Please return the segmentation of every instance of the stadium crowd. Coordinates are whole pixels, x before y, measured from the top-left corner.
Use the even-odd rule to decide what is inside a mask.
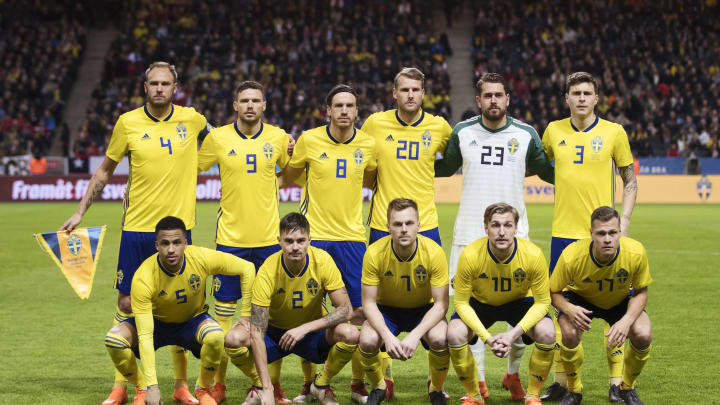
[[[476,11],[472,56],[475,66],[474,81],[486,72],[501,72],[510,85],[512,95],[511,114],[530,123],[541,133],[549,122],[567,116],[562,89],[566,73],[579,70],[590,72],[601,80],[598,112],[603,117],[622,124],[628,133],[635,157],[689,156],[692,152],[701,157],[717,157],[720,132],[720,24],[717,1],[593,1],[563,0],[538,2],[512,1],[486,3]]]
[[[451,52],[446,35],[432,32],[434,14],[418,0],[389,3],[370,0],[341,2],[325,0],[265,4],[259,1],[242,1],[243,12],[233,12],[236,6],[225,0],[169,5],[169,1],[142,2],[134,1],[125,3],[121,35],[107,54],[103,76],[87,108],[87,121],[80,130],[74,151],[76,156],[101,154],[112,132],[113,124],[121,114],[142,105],[144,101],[143,84],[136,79],[149,63],[156,60],[166,60],[176,65],[180,76],[176,104],[196,107],[214,125],[223,125],[233,119],[232,91],[238,82],[249,79],[257,80],[266,87],[267,107],[265,117],[297,137],[301,131],[325,123],[324,98],[330,88],[337,83],[349,83],[360,92],[360,117],[365,118],[371,113],[392,107],[392,78],[402,66],[417,66],[428,76],[424,109],[448,118],[451,113],[449,99],[450,85],[445,56]]]
[[[84,12],[82,3],[67,1],[50,2],[35,0],[31,2],[12,1],[0,2],[0,155],[45,154],[51,145],[52,138],[59,124],[62,112],[82,59],[86,41],[85,30],[79,21]]]

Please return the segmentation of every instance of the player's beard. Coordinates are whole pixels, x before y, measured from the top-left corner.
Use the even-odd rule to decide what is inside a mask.
[[[503,109],[499,106],[495,106],[499,110],[497,114],[492,114],[490,111],[492,107],[493,106],[486,111],[481,111],[482,113],[483,119],[484,119],[491,122],[498,122],[502,120],[506,115],[507,111],[507,109]]]
[[[153,110],[162,110],[166,109],[170,105],[172,101],[172,97],[168,97],[170,98],[167,98],[167,101],[160,103],[154,102],[153,98],[148,98],[148,103]]]
[[[421,104],[418,102],[415,106],[415,108],[411,109],[405,108],[404,106],[398,105],[398,107],[403,114],[404,115],[410,115],[415,116],[417,113],[421,108]]]
[[[258,115],[256,119],[252,120],[248,120],[243,118],[239,116],[238,119],[242,125],[249,128],[253,127],[258,124],[258,123],[261,119],[261,115]]]

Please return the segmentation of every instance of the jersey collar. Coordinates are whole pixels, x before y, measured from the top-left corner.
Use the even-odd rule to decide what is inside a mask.
[[[160,120],[151,115],[147,107],[147,103],[144,106],[144,111],[147,116],[153,121],[156,122],[160,122]],[[174,106],[175,105],[171,104],[171,110],[168,116],[161,121],[169,121],[174,112]]]
[[[330,124],[326,125],[326,131],[327,135],[330,139],[332,141],[337,144],[341,143],[340,141],[336,140],[331,134],[329,128]],[[348,144],[352,142],[356,135],[357,131],[357,130],[354,126],[353,128],[354,132],[351,138],[344,142],[341,142],[344,144]]]
[[[612,265],[617,259],[619,257],[620,249],[619,244],[617,249],[616,254],[610,262],[604,265],[602,265],[594,258],[593,251],[593,246],[594,242],[591,242],[589,246],[589,254],[591,259],[596,266],[600,268],[604,267],[608,267]]]
[[[404,260],[398,255],[394,249],[394,247],[392,239],[391,240],[391,249],[394,255],[399,262],[411,262],[414,258],[417,252],[419,245],[419,241],[417,237],[416,238],[416,248],[407,260]]]
[[[399,111],[397,108],[395,111],[395,116],[398,122],[403,126],[411,126],[416,127],[423,121],[425,113],[423,108],[421,108],[421,115],[419,119],[415,122],[411,124],[408,124],[403,121],[402,120],[399,115]]]
[[[284,258],[281,253],[281,264],[283,269],[287,275],[291,278],[298,278],[303,276],[307,269],[309,265],[309,256],[310,255],[306,254],[306,263],[304,267],[301,272],[297,275],[293,275],[293,273],[289,271],[284,262]]]
[[[159,254],[156,258],[158,265],[163,272],[170,277],[173,277],[184,274],[183,273],[186,265],[186,261],[184,256],[183,258],[183,262],[181,268],[177,273],[173,273],[165,269],[159,259]]]
[[[503,264],[507,264],[511,262],[516,254],[518,245],[517,239],[515,236],[514,241],[514,248],[512,253],[503,263]],[[488,238],[487,246],[487,250],[491,258],[495,263],[499,264],[500,262],[494,255],[491,250],[490,247],[489,239]]]
[[[571,118],[569,121],[572,128],[575,132],[588,132],[592,129],[598,124],[599,120],[599,117],[596,113],[596,118],[594,122],[589,126],[585,130],[581,131],[575,127],[573,123]]]
[[[484,125],[482,118],[482,116],[480,116],[478,121],[483,128],[487,131],[491,133],[496,133],[504,130],[508,128],[512,123],[512,117],[506,115],[506,123],[507,124],[502,127],[495,129],[491,129]]]
[[[260,122],[261,124],[260,128],[257,133],[250,137],[249,138],[240,131],[237,125],[237,121],[234,122],[234,128],[236,132],[241,138],[246,139],[255,139],[259,137],[262,132],[264,128],[264,124],[262,120]]]

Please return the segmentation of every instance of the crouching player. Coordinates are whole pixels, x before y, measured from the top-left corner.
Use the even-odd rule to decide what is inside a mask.
[[[525,404],[540,404],[539,393],[550,371],[554,352],[555,332],[551,319],[547,316],[550,301],[547,265],[542,251],[530,241],[516,238],[518,211],[510,205],[503,203],[496,203],[487,207],[484,214],[485,231],[488,236],[475,240],[461,252],[454,284],[456,313],[451,317],[447,337],[451,358],[456,372],[467,392],[463,405],[483,405],[484,401],[477,384],[477,371],[474,359],[468,343],[474,344],[478,337],[485,342],[497,357],[506,357],[514,341],[521,336],[526,345],[535,342],[529,365],[529,382]],[[492,336],[486,328],[499,321],[504,321],[513,326],[512,330]]]
[[[310,393],[324,405],[339,405],[329,382],[350,360],[357,347],[359,335],[357,328],[348,323],[352,308],[339,271],[329,254],[321,249],[310,246],[309,222],[301,213],[290,213],[281,219],[279,241],[281,251],[269,256],[259,270],[252,293],[252,305],[251,326],[247,327],[241,323],[234,325],[225,338],[225,348],[231,362],[243,371],[250,362],[250,355],[241,349],[252,345],[253,356],[262,355],[262,361],[255,361],[262,385],[249,388],[245,405],[264,404],[274,404],[273,389],[266,365],[293,353],[314,363],[325,363],[310,387]],[[327,314],[323,305],[326,292],[335,309]]]
[[[650,275],[647,254],[642,244],[630,238],[622,237],[618,212],[611,207],[603,206],[596,209],[591,216],[591,237],[569,245],[561,254],[550,281],[552,303],[559,311],[558,321],[562,335],[561,358],[567,368],[568,392],[561,401],[562,405],[580,404],[582,397],[581,373],[584,354],[580,343],[583,332],[589,331],[592,318],[602,318],[611,326],[606,335],[609,348],[622,348],[626,339],[630,339],[629,350],[626,351],[619,397],[628,405],[643,405],[634,388],[637,378],[650,355],[652,337],[650,319],[644,310],[648,297],[648,287],[652,280]],[[631,287],[635,291],[630,295]]]
[[[393,359],[407,360],[412,357],[421,338],[425,347],[429,349],[430,379],[429,400],[434,405],[447,403],[442,391],[450,362],[446,339],[447,325],[445,317],[448,306],[448,291],[449,279],[446,257],[441,247],[431,239],[418,234],[420,224],[417,204],[412,200],[397,198],[389,203],[387,213],[389,234],[369,246],[363,260],[362,289],[362,306],[366,318],[360,334],[360,350],[363,367],[373,389],[367,399],[366,405],[377,405],[385,399],[386,387],[378,351],[383,342],[387,353]],[[402,341],[396,337],[400,332],[410,332]]]
[[[130,297],[134,315],[113,327],[105,336],[105,344],[117,370],[136,386],[137,394],[133,403],[154,405],[162,403],[155,370],[155,349],[169,345],[182,346],[201,359],[201,372],[196,384],[195,394],[201,405],[216,405],[215,400],[210,396],[209,386],[219,364],[223,347],[223,331],[214,319],[208,315],[205,300],[205,281],[208,276],[216,274],[240,275],[242,285],[244,314],[249,313],[251,287],[255,277],[253,264],[228,254],[194,246],[187,246],[185,224],[181,219],[168,216],[157,222],[155,233],[158,253],[145,260],[134,275]],[[142,358],[143,372],[137,369],[136,358]]]

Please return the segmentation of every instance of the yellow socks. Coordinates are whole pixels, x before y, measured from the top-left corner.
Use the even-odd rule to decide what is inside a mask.
[[[201,365],[200,375],[197,380],[196,384],[202,388],[209,388],[211,382],[219,366],[224,344],[224,333],[218,324],[211,322],[207,322],[199,327],[196,333],[196,339],[202,346],[200,355]]]
[[[371,390],[376,388],[385,389],[384,374],[382,368],[382,362],[377,351],[370,353],[365,352],[361,349],[357,349],[361,356],[361,363],[366,376],[370,384]]]
[[[393,376],[392,373],[392,360],[389,355],[385,352],[379,352],[379,356],[381,360],[384,374],[384,379],[386,379],[394,382]]]
[[[449,349],[445,349],[438,351],[431,349],[428,352],[428,362],[430,374],[430,380],[431,382],[430,391],[442,391],[449,369],[450,361]]]
[[[622,378],[622,389],[630,389],[634,388],[637,378],[650,357],[650,353],[652,345],[648,346],[647,348],[642,350],[638,349],[630,342],[628,346],[629,349],[625,356],[624,366],[624,370]]]
[[[238,348],[225,348],[225,351],[228,356],[230,361],[246,375],[250,379],[253,386],[258,387],[262,387],[262,383],[256,370],[253,358],[248,348],[244,347]]]
[[[302,358],[300,358],[300,363],[303,374],[303,383],[309,383],[313,382],[316,372],[316,364]]]
[[[282,363],[283,359],[281,358],[269,364],[268,365],[268,370],[272,384],[278,384],[280,381],[280,376],[282,365]]]
[[[315,378],[315,385],[319,387],[324,387],[330,385],[331,378],[341,371],[344,366],[352,359],[353,354],[357,348],[357,344],[353,345],[350,345],[343,342],[337,342],[331,349],[324,365]]]
[[[144,389],[144,383],[141,371],[138,369],[136,359],[127,340],[122,336],[112,333],[108,333],[105,338],[105,345],[112,360],[115,366],[116,371],[122,379],[123,383],[128,380],[136,386]]]
[[[604,322],[604,329],[603,333],[604,337],[604,347],[605,347],[609,373],[610,382],[618,386],[623,370],[624,352],[623,344],[622,346],[613,348],[608,348],[608,337],[606,335],[610,329],[610,325],[606,322]]]
[[[584,350],[581,342],[577,347],[570,349],[564,346],[561,347],[561,358],[565,365],[566,374],[568,386],[567,387],[570,392],[581,393],[582,389],[581,375],[582,373],[582,365],[584,358]]]
[[[462,386],[466,389],[467,395],[477,399],[479,395],[478,378],[475,360],[467,343],[458,347],[452,346],[449,347],[449,352],[454,368]]]
[[[130,317],[132,317],[132,313],[125,313],[121,311],[119,307],[118,307],[114,316],[113,322],[113,326],[114,326]],[[126,388],[127,382],[121,373],[114,367],[115,372],[114,387],[119,387]]]
[[[215,318],[223,331],[225,336],[232,326],[232,321],[236,307],[236,303],[224,302],[215,301]],[[228,358],[224,351],[221,355],[220,363],[214,378],[215,383],[219,384],[226,385],[226,378]]]
[[[546,380],[551,368],[555,350],[555,344],[545,345],[536,342],[531,355],[529,365],[529,371],[528,394],[536,396],[539,396],[540,391]]]

